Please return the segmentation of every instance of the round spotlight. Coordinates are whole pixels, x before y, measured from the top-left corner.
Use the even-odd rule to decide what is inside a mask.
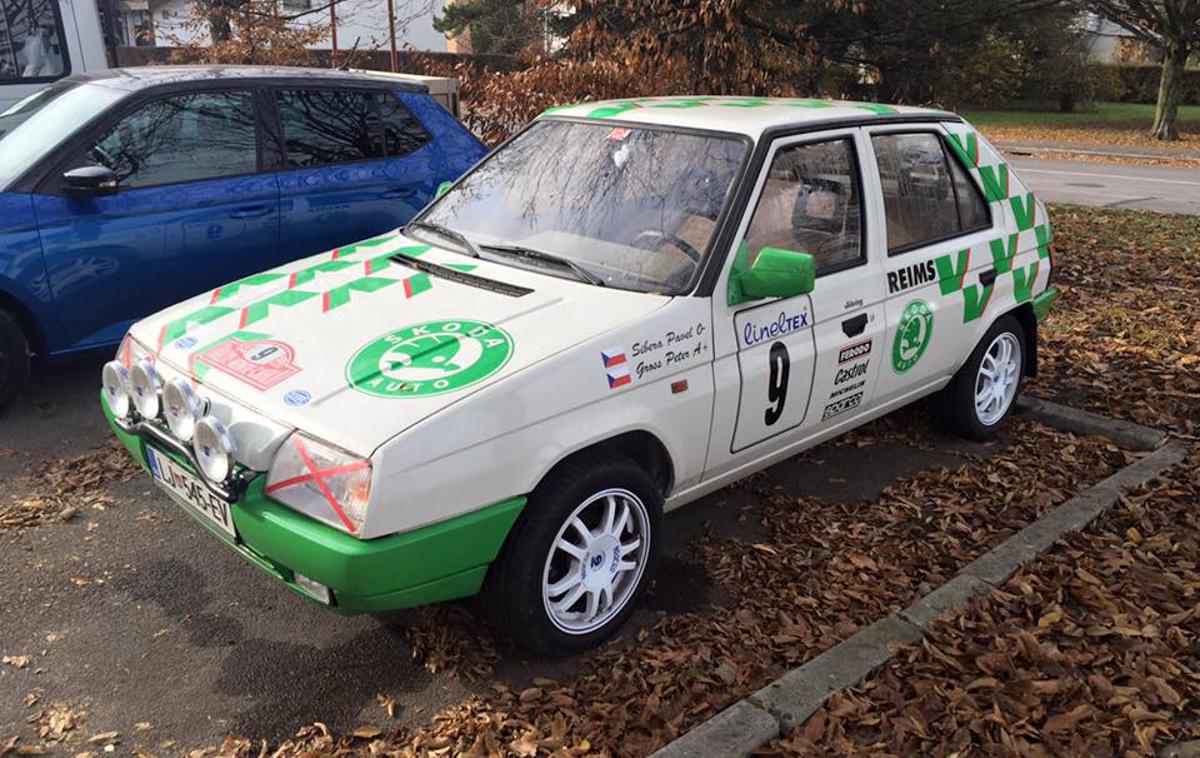
[[[224,482],[233,471],[236,448],[233,439],[223,424],[211,414],[200,419],[195,424],[193,448],[202,474],[212,482]]]
[[[163,410],[168,426],[173,434],[179,439],[186,442],[192,439],[200,409],[201,401],[187,381],[181,378],[176,378],[168,382],[162,394]]]
[[[130,386],[130,371],[121,363],[115,360],[104,364],[102,371],[102,386],[105,398],[111,412],[118,418],[125,418],[129,416],[131,407]]]
[[[161,404],[160,395],[163,384],[161,378],[151,362],[142,359],[134,365],[130,373],[131,381],[132,399],[134,407],[141,416],[147,419],[152,419],[158,416]]]

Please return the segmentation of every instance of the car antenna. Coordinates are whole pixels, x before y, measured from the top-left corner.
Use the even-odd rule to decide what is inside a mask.
[[[353,59],[357,51],[358,46],[362,36],[358,36],[355,41],[345,59],[341,65],[339,65],[339,70],[346,71],[350,70]]]

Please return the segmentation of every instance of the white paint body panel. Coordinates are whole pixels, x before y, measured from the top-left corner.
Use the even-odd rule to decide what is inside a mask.
[[[991,202],[991,229],[888,257],[882,195],[870,143],[870,133],[896,128],[950,133],[965,141],[971,127],[933,121],[920,125],[845,127],[781,138],[774,147],[835,137],[853,139],[861,173],[866,262],[819,278],[812,294],[789,299],[727,305],[726,290],[733,258],[726,249],[713,296],[670,297],[610,289],[469,257],[436,247],[414,253],[432,264],[472,267],[471,274],[531,291],[521,297],[436,277],[418,292],[417,271],[386,260],[391,253],[419,245],[397,233],[285,266],[265,280],[200,296],[134,325],[136,341],[158,350],[164,374],[193,376],[201,393],[221,398],[232,418],[255,419],[253,438],[235,428],[235,437],[255,469],[264,470],[274,449],[293,428],[372,460],[375,478],[362,538],[412,530],[531,491],[553,466],[571,453],[629,431],[649,432],[660,441],[670,457],[674,483],[666,504],[671,509],[945,386],[994,319],[1046,288],[1049,274],[1047,213],[1010,171],[1005,196]],[[493,323],[507,331],[515,344],[509,361],[491,376],[461,390],[427,397],[381,398],[349,386],[346,365],[365,344],[393,330],[430,320],[459,318]],[[197,377],[191,363],[207,344],[238,331],[264,335],[291,348],[296,371],[263,390],[212,367]],[[913,298],[923,298],[933,311],[933,339],[913,369],[898,373],[890,360],[901,311]],[[889,294],[888,273],[970,249],[967,269],[955,271],[954,285],[934,280]],[[772,425],[764,423],[770,345],[784,340],[793,359],[785,416]],[[786,117],[801,125],[817,111],[773,106],[757,121],[741,108],[715,109],[707,126],[757,135]],[[977,318],[966,319],[967,289],[990,267],[1002,269]],[[632,118],[679,126],[697,125],[702,108],[653,112],[648,107]],[[969,174],[982,187],[978,166],[998,164],[1001,157],[980,137]],[[749,203],[737,223],[732,250],[742,240],[763,181],[754,175]],[[354,290],[344,302],[331,294],[364,277],[392,280],[372,291]],[[1015,245],[1010,269],[991,253],[995,239]],[[861,116],[861,111],[838,107],[819,111],[827,119]],[[837,404],[854,393],[861,399]]]

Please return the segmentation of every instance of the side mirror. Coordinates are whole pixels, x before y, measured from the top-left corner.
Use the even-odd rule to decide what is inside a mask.
[[[811,254],[771,247],[763,247],[749,270],[731,272],[729,286],[729,305],[735,305],[742,302],[770,297],[787,298],[812,292],[815,285],[815,259]]]
[[[103,166],[83,166],[68,171],[63,174],[63,191],[69,196],[78,198],[116,195],[118,188],[117,176],[110,168]]]

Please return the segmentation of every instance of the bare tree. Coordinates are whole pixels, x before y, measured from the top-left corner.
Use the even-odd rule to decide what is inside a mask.
[[[1149,135],[1161,140],[1178,140],[1177,115],[1182,94],[1185,65],[1190,54],[1200,48],[1200,0],[1085,0],[1085,7],[1125,28],[1138,39],[1160,48],[1163,53],[1162,69],[1154,122]]]

